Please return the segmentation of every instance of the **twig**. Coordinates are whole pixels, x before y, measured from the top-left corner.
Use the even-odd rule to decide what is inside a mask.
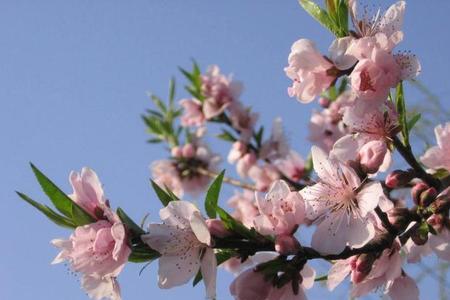
[[[254,185],[248,184],[232,178],[227,177],[223,177],[223,181],[227,183],[241,188],[253,191],[258,191],[258,190]],[[218,174],[209,170],[202,168],[197,168],[196,170],[199,174],[213,178],[217,178]]]
[[[394,145],[400,154],[405,160],[413,169],[416,173],[417,177],[421,178],[425,182],[431,186],[435,187],[439,192],[441,184],[440,181],[436,179],[425,171],[422,167],[418,162],[415,157],[410,146],[409,145],[405,146],[398,138],[397,136],[393,136],[393,141]]]

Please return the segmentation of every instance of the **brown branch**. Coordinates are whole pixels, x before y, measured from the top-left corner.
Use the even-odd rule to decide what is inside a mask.
[[[223,177],[223,181],[227,183],[241,188],[253,191],[258,191],[258,190],[255,185],[248,184],[238,180],[231,178],[227,177]],[[202,175],[207,176],[212,178],[216,178],[219,174],[203,168],[196,168],[195,171]]]

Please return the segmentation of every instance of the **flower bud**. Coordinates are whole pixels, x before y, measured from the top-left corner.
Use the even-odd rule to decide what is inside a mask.
[[[429,187],[428,185],[422,182],[420,182],[413,186],[413,187],[411,190],[411,195],[413,200],[416,205],[419,205],[420,203],[420,197],[421,193],[428,189]]]
[[[412,232],[410,237],[415,244],[421,246],[419,245],[424,245],[428,240],[428,232],[429,232],[428,228],[428,224],[425,222],[424,222]]]
[[[208,229],[212,236],[214,236],[220,238],[224,238],[231,235],[232,233],[226,229],[222,221],[217,219],[207,219],[206,222]]]
[[[424,207],[428,207],[436,198],[437,194],[436,188],[432,187],[424,191],[420,194],[420,200],[419,204]]]
[[[372,268],[372,266],[376,258],[375,255],[371,254],[360,254],[356,259],[352,261],[351,265],[352,269],[351,279],[353,283],[361,283],[370,272]]]
[[[366,173],[376,173],[382,164],[384,160],[386,154],[388,150],[385,141],[375,140],[367,143],[359,150],[358,154],[358,158],[361,165],[362,170]]]
[[[296,253],[297,253],[300,248],[300,244],[297,240],[296,238],[291,235],[280,235],[276,237],[275,244],[275,250],[282,255],[292,255]]]
[[[412,171],[395,170],[389,174],[388,175],[385,180],[385,184],[390,188],[402,187],[412,180],[414,177],[414,175]]]
[[[189,143],[185,145],[184,145],[182,149],[182,156],[186,158],[191,158],[195,156],[195,150],[193,145]]]
[[[318,104],[324,108],[328,108],[331,103],[332,102],[328,99],[324,97],[321,97],[318,102],[320,103]]]
[[[180,147],[176,146],[171,149],[171,153],[172,157],[178,158],[182,156],[182,149],[181,151]]]
[[[389,221],[393,227],[397,229],[400,232],[404,231],[407,227],[409,224],[411,220],[411,215],[409,209],[404,207],[399,207],[391,209],[388,213],[388,217]]]

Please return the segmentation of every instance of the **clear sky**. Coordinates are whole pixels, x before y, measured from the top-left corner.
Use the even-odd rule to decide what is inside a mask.
[[[32,161],[69,193],[68,173],[88,165],[96,170],[114,207],[121,206],[137,221],[149,211],[151,220],[156,221],[159,204],[148,184],[150,162],[166,156],[161,147],[145,144],[146,134],[139,116],[151,104],[145,93],[150,90],[165,97],[169,78],[177,73],[177,66],[190,67],[190,58],[195,58],[203,68],[210,64],[219,64],[226,73],[234,73],[236,78],[243,81],[246,87],[242,100],[261,113],[260,122],[269,126],[273,117],[282,116],[291,141],[299,152],[306,155],[311,144],[305,141],[309,116],[315,105],[302,105],[287,96],[286,89],[289,83],[283,72],[291,45],[297,38],[311,38],[324,53],[331,42],[332,36],[304,13],[295,0],[231,0],[227,1],[189,0],[148,0],[120,1],[116,0],[12,1],[2,0],[0,4],[0,164],[0,224],[3,231],[0,254],[0,300],[44,299],[49,300],[74,300],[87,299],[73,276],[68,274],[64,266],[51,266],[50,262],[58,252],[48,243],[52,238],[67,237],[70,233],[53,225],[16,196],[13,190],[20,190],[43,202],[47,201],[33,177],[27,162]],[[450,1],[436,0],[432,1],[408,1],[405,29],[405,40],[399,48],[413,51],[421,59],[423,71],[419,79],[447,104],[450,36],[448,32]],[[120,278],[124,299],[203,299],[203,287],[193,289],[188,285],[168,291],[158,290],[156,279],[157,263],[152,265],[138,277],[140,266],[128,265]],[[219,299],[229,299],[228,285],[233,277],[222,270],[219,274]],[[432,293],[427,299],[435,299],[438,287],[432,277],[421,282],[422,293]],[[425,97],[413,89],[408,89],[407,96],[416,101],[424,101]],[[311,300],[328,294],[316,286],[309,294]],[[224,153],[227,145],[215,142],[217,151]],[[366,1],[387,7],[390,1]],[[342,289],[335,294],[336,298],[345,297],[346,291]],[[230,188],[223,194],[223,203],[231,193]]]

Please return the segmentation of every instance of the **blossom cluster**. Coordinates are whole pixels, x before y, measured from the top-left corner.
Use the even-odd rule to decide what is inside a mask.
[[[195,284],[204,280],[207,299],[215,299],[217,270],[219,265],[236,275],[229,292],[236,300],[307,299],[307,291],[319,280],[326,280],[326,286],[331,292],[348,277],[351,284],[350,297],[361,297],[377,290],[394,300],[419,299],[419,290],[415,281],[407,272],[406,267],[433,253],[440,259],[450,261],[450,122],[435,127],[436,144],[418,158],[413,152],[409,134],[421,116],[408,114],[402,83],[419,75],[422,66],[416,56],[408,52],[394,52],[403,39],[402,27],[406,3],[400,0],[383,12],[360,14],[357,1],[332,0],[323,9],[312,1],[300,0],[301,5],[336,35],[326,55],[321,54],[312,41],[301,39],[293,43],[284,72],[293,83],[286,91],[304,105],[317,99],[321,108],[312,114],[309,126],[309,139],[313,144],[307,160],[290,146],[280,118],[274,120],[270,134],[264,136],[264,127],[258,125],[258,115],[241,102],[242,84],[221,72],[218,66],[212,66],[203,74],[195,62],[192,71],[181,69],[188,82],[186,89],[190,94],[175,104],[174,87],[172,83],[167,104],[156,96],[151,96],[158,110],[150,110],[143,118],[154,143],[165,143],[168,147],[168,158],[153,162],[150,167],[155,194],[164,206],[159,212],[161,222],[139,227],[122,209],[112,210],[96,173],[88,168],[69,174],[74,193],[66,195],[33,165],[33,169],[41,186],[59,213],[19,192],[20,197],[41,211],[57,224],[74,230],[67,240],[53,240],[52,244],[61,250],[53,263],[67,261],[74,272],[80,273],[82,286],[92,299],[121,299],[117,278],[127,262],[141,263],[159,260],[158,284],[163,290],[184,284],[193,279]],[[229,144],[228,163],[235,166],[238,179],[227,177],[218,169],[222,158],[211,150],[206,137],[209,131],[219,128],[217,137]],[[238,188],[228,202],[230,214],[218,204],[223,182]],[[327,275],[318,278],[309,261],[320,259],[332,263]],[[192,197],[197,200],[206,191],[204,212],[185,198]],[[299,242],[306,227],[314,228],[309,246]],[[402,169],[392,170],[402,159],[408,165]],[[348,17],[354,26],[349,30]]]

